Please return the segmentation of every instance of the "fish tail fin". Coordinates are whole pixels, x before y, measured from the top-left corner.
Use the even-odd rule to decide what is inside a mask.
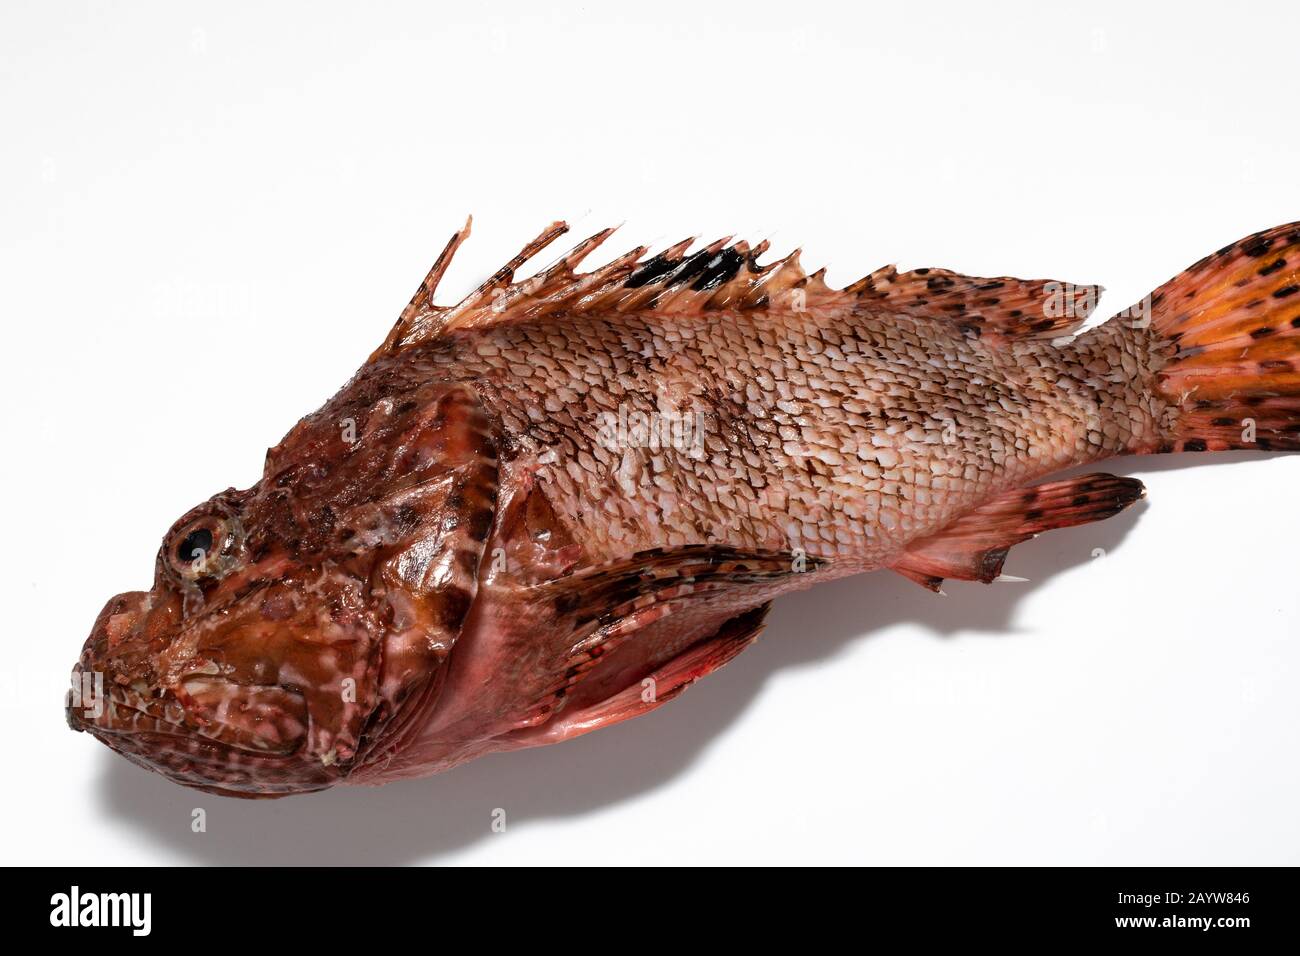
[[[1153,292],[1142,303],[1108,323],[1127,323],[1126,333],[1156,353],[1152,406],[1159,409],[1152,431],[1131,450],[1141,452],[1217,451],[1232,449],[1300,451],[1300,223],[1292,223],[1246,237],[1211,254]]]

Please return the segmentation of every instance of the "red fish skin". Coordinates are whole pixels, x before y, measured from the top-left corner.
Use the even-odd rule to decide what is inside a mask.
[[[234,796],[280,796],[344,783],[371,784],[442,771],[489,752],[552,743],[650,711],[748,646],[773,598],[827,580],[889,566],[933,589],[944,576],[991,581],[1014,543],[1041,531],[1108,517],[1141,495],[1139,482],[1099,475],[1039,486],[1053,472],[1122,454],[1241,447],[1237,433],[1247,412],[1262,430],[1252,447],[1294,450],[1300,407],[1295,328],[1283,319],[1300,265],[1300,230],[1293,224],[1243,239],[1187,270],[1134,309],[1075,337],[1097,290],[1057,283],[975,279],[938,270],[880,271],[840,292],[803,273],[796,256],[765,268],[744,243],[643,259],[640,249],[588,274],[573,268],[609,231],[593,237],[539,277],[514,284],[512,271],[562,230],[552,227],[459,307],[434,307],[431,295],[464,233],[457,233],[385,343],[342,390],[269,451],[264,476],[252,489],[223,492],[181,519],[163,540],[151,591],[114,597],[91,630],[75,674],[105,674],[110,706],[93,718],[69,704],[69,720],[135,761],[186,785]],[[195,563],[179,558],[192,542],[210,545]]]

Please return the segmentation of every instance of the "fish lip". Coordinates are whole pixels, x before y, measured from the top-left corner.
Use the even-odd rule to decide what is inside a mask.
[[[340,781],[344,768],[325,767],[308,752],[306,727],[282,748],[245,746],[237,736],[220,738],[198,732],[189,713],[173,698],[184,714],[181,721],[165,722],[139,707],[124,689],[118,694],[106,690],[104,709],[99,721],[73,714],[79,730],[84,730],[117,754],[136,765],[159,774],[182,786],[218,795],[239,798],[273,798],[326,789]],[[150,717],[144,728],[116,722],[121,713],[110,708],[116,706]]]
[[[165,689],[151,698],[131,688],[113,685],[106,690],[103,710],[98,719],[73,718],[81,725],[73,729],[88,730],[102,739],[106,736],[120,737],[146,734],[187,739],[196,738],[211,746],[223,748],[233,754],[258,757],[288,757],[302,750],[307,740],[307,729],[304,724],[290,737],[279,743],[229,723],[215,722],[215,733],[206,731],[204,718],[173,691]],[[306,696],[299,691],[277,685],[250,685],[229,681],[214,681],[207,675],[184,677],[181,682],[182,690],[188,692],[186,685],[197,683],[224,685],[235,693],[273,693],[282,698],[281,708],[286,715],[291,706],[306,708]],[[134,726],[141,715],[150,721],[143,731]],[[121,720],[122,709],[129,711],[129,726]]]
[[[120,754],[128,750],[113,742],[143,736],[200,742],[211,748],[220,748],[242,760],[291,757],[304,749],[308,736],[306,723],[297,716],[306,710],[306,696],[299,689],[277,685],[256,685],[222,678],[205,669],[185,671],[171,688],[138,679],[134,687],[97,664],[103,644],[98,622],[71,673],[72,687],[65,693],[64,716],[71,731],[89,733]],[[192,700],[191,692],[215,692],[217,696],[246,694],[258,698],[267,712],[242,725],[237,721],[207,720],[204,705]],[[79,701],[79,693],[93,693],[91,698]],[[97,675],[94,681],[86,681],[87,674]],[[105,609],[115,607],[116,598]]]
[[[301,750],[308,739],[308,697],[302,690],[280,684],[269,685],[244,683],[207,674],[191,674],[181,679],[179,683],[184,699],[174,692],[169,692],[181,705],[187,730],[207,740],[224,744],[234,750],[242,753],[287,755]],[[217,728],[228,733],[220,737],[215,737],[190,723],[204,724],[205,719],[199,711],[203,706],[194,697],[206,690],[245,695],[241,712],[259,704],[271,709],[254,720],[255,731],[221,718]],[[280,731],[289,728],[292,734],[279,743]],[[276,729],[276,738],[258,733],[269,729]],[[215,706],[218,713],[227,703],[223,701]],[[301,720],[294,712],[302,713]]]

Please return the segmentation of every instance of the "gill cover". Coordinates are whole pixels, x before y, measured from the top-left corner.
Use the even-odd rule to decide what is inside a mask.
[[[401,448],[399,466],[417,473],[431,469],[433,474],[383,503],[390,511],[396,503],[396,520],[413,522],[412,535],[378,562],[371,579],[372,596],[387,608],[378,671],[378,705],[368,721],[357,762],[384,762],[418,728],[432,706],[445,673],[444,663],[464,624],[478,590],[478,571],[494,518],[498,487],[498,461],[491,425],[484,416],[478,396],[465,385],[428,384],[409,399],[417,402],[424,423]]]

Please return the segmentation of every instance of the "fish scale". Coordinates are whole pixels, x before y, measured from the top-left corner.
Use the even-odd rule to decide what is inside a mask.
[[[555,460],[533,466],[552,503],[600,560],[631,550],[714,541],[739,547],[835,554],[844,573],[868,569],[991,495],[1068,466],[1100,460],[1153,437],[1163,406],[1132,382],[1153,373],[1159,358],[1141,337],[1091,333],[1064,347],[1034,340],[1006,350],[965,336],[949,323],[877,316],[844,307],[811,314],[768,309],[759,314],[726,311],[662,318],[642,312],[568,322],[531,321],[437,341],[419,357],[431,376],[462,376],[479,388],[519,457],[536,459],[555,448]],[[601,440],[602,413],[656,415],[666,392],[678,411],[702,413],[705,455],[698,459],[678,448],[608,448]],[[1089,367],[1121,367],[1112,354],[1120,350],[1143,369],[1142,375],[1099,382]],[[609,475],[630,472],[637,476],[609,497]],[[557,410],[535,414],[557,392],[571,397]],[[513,358],[525,354],[539,357],[523,371]]]

